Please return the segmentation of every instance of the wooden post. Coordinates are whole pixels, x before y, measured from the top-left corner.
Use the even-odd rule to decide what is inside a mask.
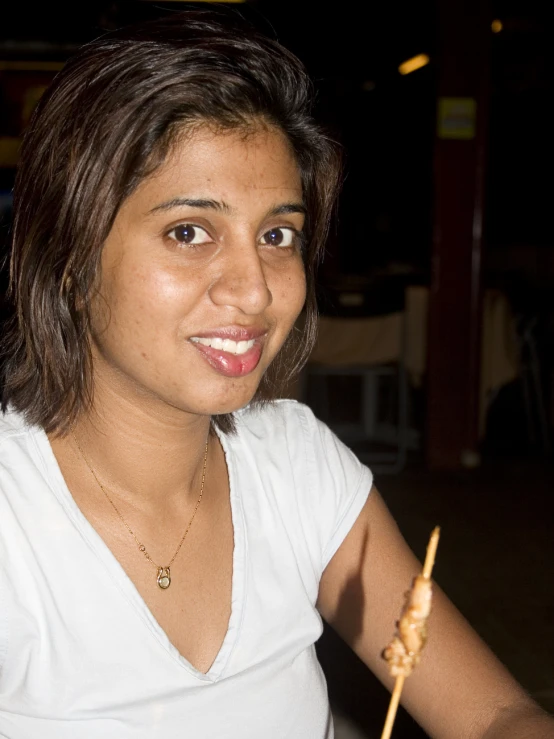
[[[428,390],[426,454],[429,468],[454,468],[478,462],[478,434],[481,316],[481,274],[483,239],[484,189],[487,143],[491,18],[488,0],[438,0],[438,89],[437,126],[434,162],[434,219],[428,345]]]

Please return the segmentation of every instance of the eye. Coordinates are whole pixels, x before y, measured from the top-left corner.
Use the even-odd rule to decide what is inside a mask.
[[[168,232],[168,236],[179,244],[188,245],[198,245],[211,242],[212,240],[210,236],[205,229],[195,225],[186,223],[174,227]]]
[[[298,232],[294,228],[277,227],[265,232],[262,237],[262,242],[266,245],[278,247],[289,247],[293,246],[297,243],[299,236]]]

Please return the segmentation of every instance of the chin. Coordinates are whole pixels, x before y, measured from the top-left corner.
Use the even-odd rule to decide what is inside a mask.
[[[180,405],[185,410],[202,415],[214,416],[228,414],[241,409],[248,405],[255,395],[259,385],[253,383],[252,386],[241,388],[233,387],[217,392],[210,392],[207,388],[203,395],[205,401],[201,404],[197,402],[193,405],[185,402]]]
[[[247,396],[240,399],[230,399],[225,402],[221,402],[220,404],[214,405],[213,410],[208,414],[213,416],[220,415],[229,414],[242,409],[248,405],[252,400],[255,394],[256,393],[252,393]]]

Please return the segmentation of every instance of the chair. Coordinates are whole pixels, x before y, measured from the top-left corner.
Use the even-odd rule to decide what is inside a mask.
[[[408,444],[408,383],[405,360],[406,338],[404,305],[401,310],[381,315],[350,317],[322,316],[319,321],[319,340],[303,373],[300,392],[302,400],[310,404],[316,414],[324,420],[346,444],[353,445],[361,442],[385,444],[393,448],[389,451],[362,451],[357,455],[377,473],[397,474],[405,466]],[[330,409],[329,380],[332,376],[360,377],[362,385],[360,417],[358,422],[345,423],[334,420]],[[387,387],[394,403],[387,404],[394,407],[394,417],[383,418],[383,402]],[[353,305],[352,293],[346,293],[348,304]]]
[[[537,442],[537,435],[540,439],[540,446],[543,453],[548,456],[551,451],[550,437],[548,423],[537,343],[535,336],[538,319],[536,315],[528,316],[520,315],[517,319],[517,335],[520,354],[522,387],[526,414],[529,441],[534,446]]]

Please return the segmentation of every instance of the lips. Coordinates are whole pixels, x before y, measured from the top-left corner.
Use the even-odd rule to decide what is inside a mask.
[[[237,341],[227,338],[224,339],[219,337],[192,337],[190,341],[218,350],[222,350],[227,353],[235,355],[242,355],[252,348],[255,342],[255,339]]]
[[[195,348],[210,365],[214,369],[219,373],[228,377],[240,377],[251,373],[257,366],[261,357],[265,336],[268,330],[251,328],[233,327],[228,327],[208,332],[204,332],[191,337],[189,340]]]

